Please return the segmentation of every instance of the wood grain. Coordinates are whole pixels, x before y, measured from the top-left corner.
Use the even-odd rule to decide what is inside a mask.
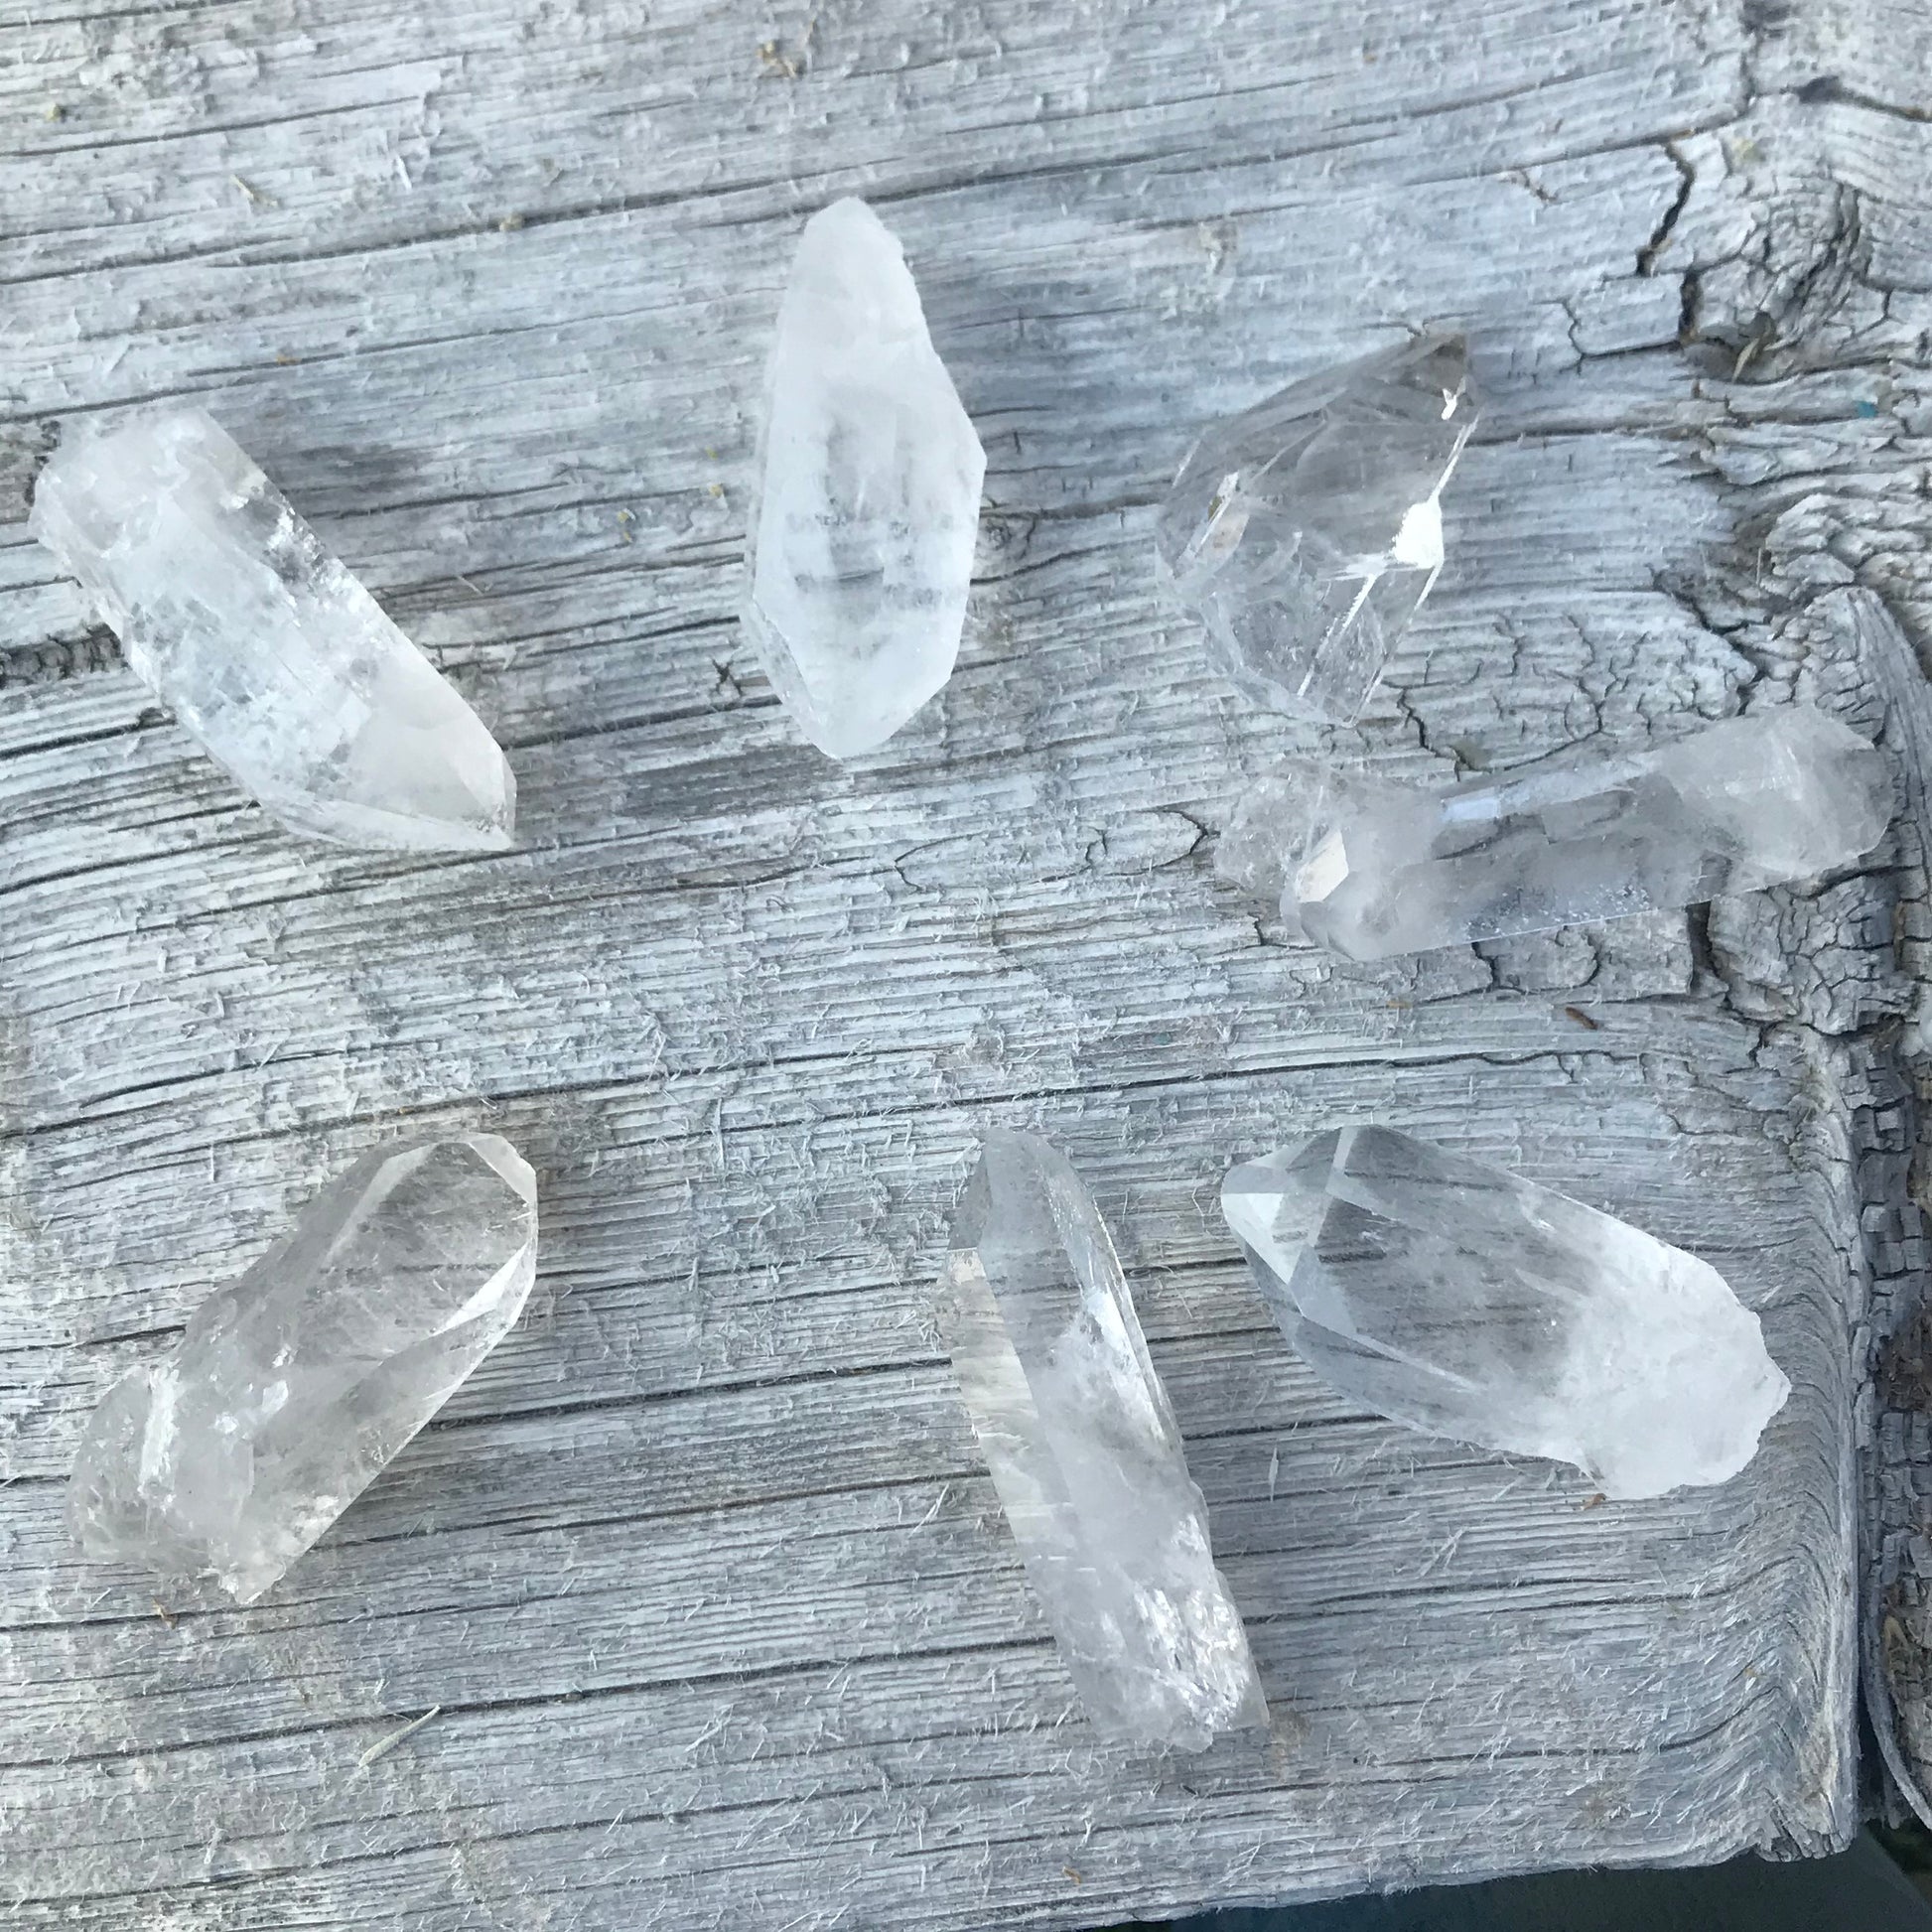
[[[748,10],[713,0],[231,0],[190,6],[0,0],[0,1907],[9,1925],[99,1930],[1043,1926],[1579,1863],[1690,1862],[1841,1845],[1858,1819],[1857,1650],[1900,1803],[1932,1750],[1918,1384],[1904,1371],[1927,1252],[1908,1192],[1926,1073],[1917,1020],[1932,925],[1917,820],[1921,642],[1932,634],[1932,217],[1923,14],[1860,0],[1166,9],[1126,0]],[[1421,1439],[1340,1406],[1271,1328],[1213,1206],[1225,1165],[1324,1120],[1366,1114],[1496,1157],[1708,1255],[1756,1308],[1795,1393],[1747,1474],[1718,1492],[1607,1506],[1573,1472]],[[59,1486],[89,1406],[361,1147],[448,1122],[508,1133],[542,1176],[545,1246],[533,1313],[281,1588],[248,1612],[171,1600],[67,1546]],[[518,769],[523,849],[479,863],[407,862],[296,844],[236,793],[136,684],[23,527],[28,488],[61,420],[182,394],[204,399],[481,710]],[[1799,891],[1368,970],[1295,947],[1212,880],[1211,847],[1243,780],[1289,753],[1363,749],[1395,771],[1502,765],[1581,739],[1642,740],[1796,693],[1879,734],[1915,809],[1866,869]],[[930,1290],[952,1195],[986,1120],[1039,1126],[1070,1152],[1116,1226],[1277,1720],[1194,1760],[1124,1754],[1086,1730],[1020,1571],[931,1325]],[[990,462],[975,601],[955,680],[885,752],[841,768],[799,742],[735,627],[752,405],[789,249],[807,212],[862,192],[897,230]],[[1450,565],[1363,725],[1323,737],[1242,705],[1153,585],[1151,510],[1195,430],[1306,370],[1431,323],[1468,328],[1487,410],[1448,507]]]

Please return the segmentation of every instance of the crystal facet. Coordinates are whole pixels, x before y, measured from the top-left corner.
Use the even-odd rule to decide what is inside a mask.
[[[1212,864],[1215,875],[1259,903],[1281,900],[1293,882],[1293,870],[1306,855],[1306,834],[1323,800],[1329,773],[1318,767],[1297,765],[1260,780],[1242,795],[1215,845]]]
[[[1204,435],[1183,466],[1157,521],[1158,557],[1178,599],[1201,619],[1229,676],[1266,706],[1349,723],[1361,711],[1397,638],[1436,580],[1444,559],[1440,495],[1477,416],[1466,388],[1466,345],[1460,337],[1430,336],[1296,383]]]
[[[236,1602],[251,1602],[276,1582],[444,1404],[516,1320],[534,1279],[536,1187],[528,1165],[498,1136],[473,1135],[369,1153],[308,1206],[294,1230],[242,1276],[199,1307],[170,1359],[129,1371],[105,1396],[88,1425],[69,1485],[69,1523],[90,1555],[141,1562],[169,1578],[211,1577]]]
[[[1229,1172],[1222,1190],[1223,1215],[1245,1249],[1258,1285],[1293,1346],[1336,1389],[1382,1414],[1431,1434],[1571,1462],[1590,1473],[1610,1498],[1638,1498],[1729,1479],[1752,1458],[1763,1427],[1785,1402],[1790,1386],[1765,1349],[1760,1324],[1712,1266],[1617,1219],[1504,1171],[1386,1128],[1362,1125],[1330,1130]]]
[[[829,756],[844,759],[875,749],[899,729],[949,678],[959,645],[972,568],[985,460],[980,443],[930,340],[918,295],[897,241],[863,202],[847,198],[807,222],[787,283],[766,377],[760,488],[751,510],[748,592],[742,618],[771,683],[809,739]]]
[[[1097,1729],[1144,1743],[1202,1749],[1223,1728],[1265,1724],[1267,1714],[1238,1611],[1213,1562],[1203,1498],[1188,1474],[1178,1428],[1148,1351],[1125,1278],[1096,1205],[1065,1159],[1035,1136],[991,1132],[954,1221],[941,1308],[942,1326],[1005,1512],[1071,1675]]]
[[[127,662],[229,773],[291,831],[354,846],[453,851],[502,850],[510,844],[515,792],[510,770],[487,729],[341,562],[328,553],[249,457],[201,409],[169,407],[107,432],[69,432],[37,483],[31,526],[120,636]]]
[[[1313,769],[1256,790],[1237,813],[1238,836],[1222,872],[1242,884],[1269,882],[1268,846],[1279,855],[1273,875],[1286,878],[1282,914],[1311,938],[1344,956],[1365,960],[1708,901],[1712,897],[1800,879],[1857,861],[1880,840],[1891,815],[1892,787],[1883,758],[1856,732],[1806,705],[1789,705],[1712,727],[1655,752],[1557,758],[1503,776],[1433,791]]]

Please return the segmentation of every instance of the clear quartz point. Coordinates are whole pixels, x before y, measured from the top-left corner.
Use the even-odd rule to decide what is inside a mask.
[[[1088,1715],[1098,1730],[1137,1742],[1200,1750],[1222,1729],[1266,1724],[1267,1712],[1238,1611],[1213,1562],[1203,1498],[1188,1474],[1177,1425],[1151,1360],[1120,1264],[1093,1199],[1063,1157],[1033,1135],[993,1132],[956,1213],[941,1299],[941,1324],[1005,1512]]]
[[[1223,876],[1251,889],[1283,878],[1282,916],[1318,943],[1345,957],[1367,960],[1708,901],[1716,897],[1798,880],[1857,862],[1881,840],[1892,812],[1892,785],[1883,757],[1856,732],[1807,705],[1788,705],[1717,725],[1654,752],[1560,757],[1499,776],[1433,791],[1313,767],[1257,786],[1237,810]]]
[[[537,1201],[531,1170],[502,1138],[477,1134],[372,1152],[355,1163],[305,1210],[293,1231],[237,1280],[199,1307],[171,1358],[132,1370],[110,1389],[90,1420],[69,1480],[67,1511],[73,1536],[90,1555],[139,1563],[170,1579],[210,1578],[238,1603],[252,1602],[284,1574],[446,1402],[516,1320],[534,1279]]]
[[[918,293],[897,241],[864,203],[846,198],[807,222],[786,286],[766,376],[759,489],[750,510],[749,581],[742,621],[775,690],[811,742],[833,758],[849,759],[883,745],[947,682],[958,652],[972,570],[985,460],[981,446],[928,333]]]
[[[1762,1429],[1784,1404],[1790,1385],[1766,1352],[1759,1321],[1709,1264],[1604,1213],[1496,1168],[1381,1126],[1334,1128],[1229,1172],[1221,1205],[1276,1318],[1299,1353],[1337,1391],[1381,1414],[1434,1435],[1577,1464],[1612,1498],[1638,1498],[1730,1479],[1753,1457]]]
[[[1466,343],[1460,336],[1433,335],[1305,379],[1207,432],[1186,460],[1156,524],[1158,560],[1177,599],[1200,619],[1229,677],[1270,709],[1348,723],[1360,713],[1398,637],[1428,593],[1445,560],[1440,496],[1477,417],[1467,386]]]
[[[221,428],[197,407],[150,411],[110,431],[70,431],[37,481],[31,529],[91,597],[134,669],[222,767],[290,831],[350,846],[483,852],[510,846],[516,788],[503,755],[483,723]]]

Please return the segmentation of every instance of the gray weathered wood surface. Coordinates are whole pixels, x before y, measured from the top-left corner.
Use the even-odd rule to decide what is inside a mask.
[[[1932,34],[1909,0],[1452,0],[1448,6],[848,1],[764,12],[700,0],[0,1],[0,1916],[23,1928],[1074,1927],[1177,1906],[1594,1861],[1667,1862],[1837,1845],[1858,1817],[1857,1662],[1901,1793],[1932,1748],[1932,1556],[1914,1489],[1932,1374],[1914,1156],[1926,1066],[1917,1014],[1932,913],[1917,823],[1863,873],[1814,889],[1370,972],[1287,945],[1211,880],[1211,841],[1243,776],[1317,741],[1238,703],[1153,590],[1149,511],[1194,427],[1314,365],[1430,322],[1468,326],[1490,408],[1449,505],[1451,564],[1372,714],[1346,742],[1406,769],[1508,762],[1598,733],[1638,740],[1796,690],[1881,733],[1919,806],[1932,524]],[[1756,1307],[1797,1387],[1747,1476],[1718,1492],[1618,1508],[1569,1472],[1406,1436],[1324,1396],[1265,1321],[1212,1205],[1225,1161],[1346,1111],[1488,1152],[1709,1255]],[[544,1178],[541,1304],[459,1400],[259,1608],[160,1604],[140,1577],[80,1564],[60,1529],[61,1477],[89,1405],[357,1149],[405,1131],[485,1120],[516,1139]],[[525,850],[482,863],[407,863],[297,845],[240,798],[144,695],[23,529],[27,486],[59,419],[185,393],[205,398],[478,705],[519,770]],[[936,1348],[927,1290],[977,1123],[1036,1122],[1071,1152],[1115,1221],[1278,1719],[1272,1732],[1173,1761],[1103,1749],[1081,1725]],[[886,752],[842,770],[799,744],[733,624],[752,398],[787,256],[803,214],[841,192],[867,193],[900,233],[990,461],[979,586],[953,685]]]

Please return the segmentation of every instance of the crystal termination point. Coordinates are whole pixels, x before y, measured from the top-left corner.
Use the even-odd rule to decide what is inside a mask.
[[[236,1281],[197,1309],[172,1358],[131,1370],[109,1390],[89,1422],[68,1487],[69,1526],[89,1555],[141,1562],[168,1579],[210,1578],[238,1603],[253,1602],[304,1553],[441,1407],[514,1323],[533,1283],[537,1224],[532,1172],[505,1140],[483,1133],[365,1154],[307,1207],[292,1232]]]
[[[850,759],[881,746],[947,682],[958,652],[971,578],[985,461],[981,445],[929,337],[917,290],[897,241],[864,203],[846,198],[807,222],[787,282],[766,376],[759,489],[751,508],[744,625],[777,694],[811,742],[832,758]]]
[[[1049,1145],[1030,1135],[993,1131],[955,1216],[942,1294],[941,1324],[1007,1518],[1089,1717],[1098,1730],[1141,1743],[1201,1750],[1222,1729],[1266,1724],[1266,1708],[1238,1611],[1212,1559],[1204,1501],[1187,1471],[1179,1431],[1147,1349],[1126,1282],[1099,1211],[1071,1167]]]
[[[1349,723],[1361,712],[1398,637],[1431,589],[1445,559],[1440,495],[1477,419],[1467,387],[1466,344],[1460,336],[1432,335],[1300,381],[1206,433],[1186,460],[1158,518],[1156,544],[1160,567],[1179,602],[1199,618],[1226,674],[1259,703],[1281,712]]]
[[[1607,1214],[1494,1167],[1386,1128],[1362,1125],[1330,1130],[1229,1172],[1221,1193],[1224,1218],[1244,1248],[1257,1284],[1292,1345],[1333,1387],[1381,1414],[1433,1435],[1570,1462],[1592,1474],[1608,1498],[1649,1498],[1681,1486],[1723,1483],[1745,1467],[1791,1387],[1765,1350],[1760,1323],[1711,1265]]]
[[[1367,960],[1705,902],[1716,897],[1789,882],[1855,863],[1881,840],[1892,813],[1892,783],[1884,759],[1856,732],[1809,706],[1793,704],[1722,723],[1653,752],[1556,758],[1502,776],[1434,791],[1340,773],[1311,772],[1258,786],[1236,813],[1230,857],[1219,869],[1244,887],[1286,876],[1282,917],[1336,954]],[[1280,857],[1272,868],[1261,858],[1271,840]]]
[[[226,771],[290,831],[350,846],[430,851],[497,851],[510,847],[516,786],[502,753],[481,720],[298,515],[247,455],[200,408],[162,408],[107,431],[69,431],[38,480],[30,527],[66,570],[79,581],[121,642],[128,663]]]

